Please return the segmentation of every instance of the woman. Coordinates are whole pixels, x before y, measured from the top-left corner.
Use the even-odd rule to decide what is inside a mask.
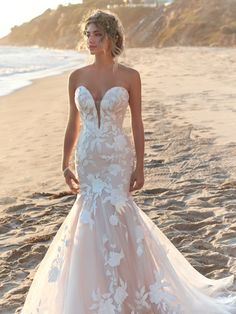
[[[131,192],[142,188],[144,181],[143,161],[144,157],[144,135],[141,111],[141,81],[138,71],[118,63],[116,58],[123,51],[123,28],[117,16],[107,11],[98,11],[87,18],[85,25],[85,33],[89,50],[95,57],[94,62],[71,73],[69,80],[70,113],[64,141],[64,152],[62,166],[66,182],[73,193],[77,194],[76,200],[68,215],[55,236],[36,274],[26,299],[22,313],[79,314],[97,313],[102,314],[164,314],[199,314],[236,313],[236,297],[226,289],[233,283],[233,275],[217,280],[208,279],[196,271],[171,242],[134,202]],[[121,126],[128,106],[131,112],[134,147]],[[76,175],[72,172],[69,166],[70,155],[75,144]]]

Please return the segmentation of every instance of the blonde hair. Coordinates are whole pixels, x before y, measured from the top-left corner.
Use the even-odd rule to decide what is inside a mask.
[[[102,32],[103,33],[102,40],[104,39],[105,35],[106,34],[107,34],[111,44],[111,51],[112,57],[116,59],[123,51],[124,49],[124,30],[121,22],[117,15],[107,10],[96,10],[91,12],[89,12],[81,25],[82,29],[82,32],[85,36],[87,28],[90,23],[94,23]]]

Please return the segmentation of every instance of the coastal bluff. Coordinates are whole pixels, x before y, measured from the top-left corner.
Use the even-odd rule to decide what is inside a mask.
[[[110,10],[117,14],[121,19],[124,26],[126,35],[125,42],[126,47],[159,47],[157,48],[172,46],[197,46],[232,47],[236,46],[236,0],[175,0],[170,5],[160,4],[154,7],[148,6],[133,6],[123,5],[111,6]],[[10,33],[6,36],[0,39],[0,45],[6,45],[35,46],[63,49],[80,49],[83,39],[80,30],[80,25],[84,15],[91,9],[106,9],[105,1],[93,1],[93,5],[85,4],[68,4],[67,6],[59,5],[56,10],[48,9],[40,15],[21,25],[12,27]]]

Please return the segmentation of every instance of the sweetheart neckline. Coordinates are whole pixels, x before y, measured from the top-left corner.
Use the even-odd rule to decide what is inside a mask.
[[[129,97],[129,93],[128,91],[125,87],[118,85],[112,86],[111,88],[107,89],[100,101],[99,104],[99,106],[96,105],[96,101],[95,101],[93,96],[89,89],[87,87],[83,85],[79,85],[75,90],[75,94],[77,90],[82,87],[87,91],[93,101],[95,109],[96,109],[97,115],[98,125],[98,129],[100,129],[101,121],[101,116],[100,118],[101,111],[100,109],[102,101],[103,101],[105,97],[108,93],[110,91],[116,88],[120,88],[124,90],[125,90]]]
[[[114,85],[116,86],[113,86],[105,91],[105,92],[99,103],[101,104],[104,98],[108,92],[115,88],[120,88],[124,89],[127,93],[129,96],[129,93],[127,89],[128,88],[123,87],[125,86],[118,85]],[[75,92],[80,88],[82,87],[86,89],[90,95],[96,107],[96,102],[92,94],[89,89],[85,86],[83,85],[79,85],[75,90]]]

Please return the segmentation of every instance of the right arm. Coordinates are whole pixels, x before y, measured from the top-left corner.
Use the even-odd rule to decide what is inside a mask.
[[[70,74],[69,79],[68,85],[69,99],[69,112],[67,125],[64,138],[63,154],[62,165],[62,172],[65,168],[69,167],[70,159],[71,154],[80,130],[80,115],[75,103],[74,96],[75,90],[76,88],[75,71]],[[68,181],[66,175],[66,180],[67,184],[71,187],[71,177],[74,177],[74,181],[76,181],[74,176],[72,174],[72,173],[67,171],[67,173],[71,174],[71,176],[68,175]]]
[[[69,97],[69,112],[67,125],[65,133],[64,142],[63,153],[62,170],[69,166],[70,157],[77,138],[79,133],[80,125],[80,119],[79,112],[76,106],[74,99],[75,87],[76,89],[74,75],[75,72],[72,72],[69,77],[68,87]]]

